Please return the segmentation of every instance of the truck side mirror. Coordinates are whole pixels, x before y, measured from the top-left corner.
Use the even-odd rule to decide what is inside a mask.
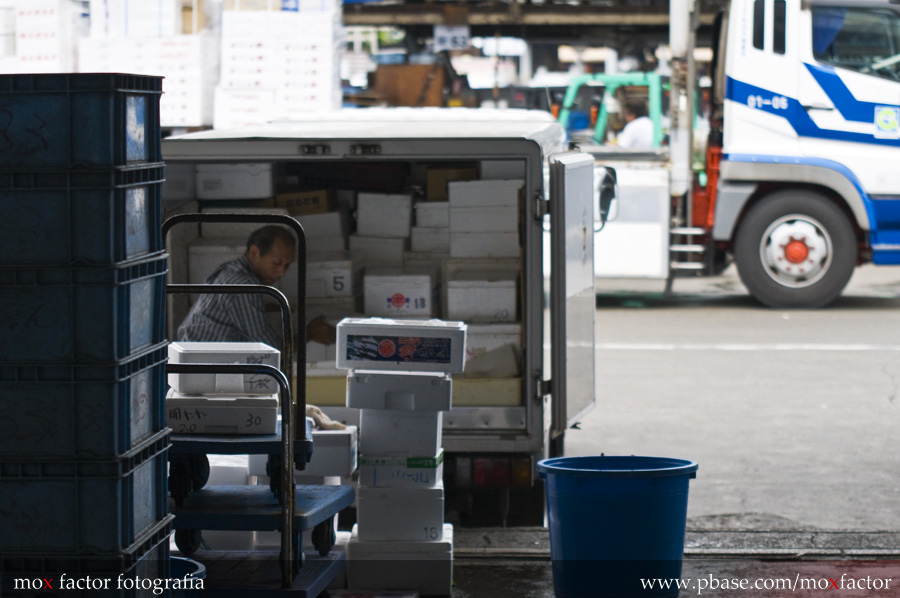
[[[599,181],[597,189],[598,193],[599,218],[600,226],[597,232],[602,229],[607,221],[614,220],[617,212],[617,177],[615,169],[610,167],[598,167],[595,173],[598,177]]]

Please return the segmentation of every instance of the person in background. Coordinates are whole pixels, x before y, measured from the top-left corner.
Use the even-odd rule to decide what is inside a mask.
[[[267,321],[265,295],[251,293],[232,294],[200,294],[177,331],[179,341],[234,342],[261,342],[280,349],[282,345],[282,333],[273,329]],[[281,279],[294,260],[295,241],[291,231],[276,225],[267,225],[253,232],[248,238],[246,252],[240,257],[222,264],[205,280],[205,284],[262,284],[271,286]],[[331,345],[334,341],[334,328],[327,324],[321,316],[312,320],[307,326],[307,338]]]
[[[653,148],[653,123],[647,115],[647,108],[645,102],[638,100],[629,100],[624,104],[623,113],[626,123],[622,131],[618,134],[616,144],[623,148],[644,150]]]

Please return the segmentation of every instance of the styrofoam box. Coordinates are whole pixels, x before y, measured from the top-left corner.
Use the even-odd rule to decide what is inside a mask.
[[[336,345],[332,344],[327,345],[314,341],[308,341],[306,344],[306,359],[307,363],[311,363],[328,362],[333,364],[336,358]]]
[[[399,264],[403,262],[404,253],[408,248],[409,241],[408,237],[398,238],[382,238],[362,236],[357,234],[351,234],[349,238],[349,246],[352,258],[356,262],[364,264],[380,263]]]
[[[236,223],[201,223],[201,236],[205,238],[219,238],[242,239],[245,246],[250,234],[267,224],[258,222],[254,223],[234,222]],[[220,214],[225,213],[241,215],[290,215],[285,208],[203,208],[202,213],[207,214]]]
[[[337,326],[337,368],[342,369],[367,369],[458,373],[462,371],[465,351],[466,324],[462,322],[435,320],[420,321],[416,320],[395,320],[380,318],[344,318]]]
[[[413,252],[429,252],[433,253],[442,252],[449,252],[450,245],[449,240],[449,229],[444,227],[420,227],[416,226],[411,229],[411,248]]]
[[[453,274],[446,282],[446,316],[450,319],[457,319],[469,322],[481,322],[504,323],[517,321],[517,274],[505,271],[463,271]]]
[[[329,254],[310,254],[307,263],[307,287],[306,292],[308,298],[350,297],[358,292],[361,280],[362,268],[354,264],[347,252],[333,252]]]
[[[404,273],[401,269],[389,268],[368,268],[364,276],[363,286],[364,304],[364,313],[369,316],[394,318],[415,317],[430,317],[435,315],[435,306],[437,277],[427,273]]]
[[[449,227],[449,202],[429,202],[417,202],[415,205],[416,221],[416,225],[420,227]]]
[[[174,162],[172,163],[167,163],[165,167],[165,180],[162,187],[162,196],[165,201],[182,200],[187,200],[194,199],[196,190],[194,165]]]
[[[194,363],[235,364],[263,364],[280,367],[280,351],[264,343],[220,342],[171,342],[168,347],[169,363],[179,364]],[[177,392],[190,395],[197,394],[229,394],[234,393],[260,395],[269,395],[279,390],[278,384],[272,376],[253,374],[169,374],[168,380],[171,387]]]
[[[477,207],[518,206],[520,189],[524,186],[524,180],[480,180],[476,181],[453,181],[448,183],[448,194],[450,207]]]
[[[485,232],[455,232],[450,234],[450,256],[456,258],[466,257],[477,258],[506,258],[519,257],[520,252],[518,232],[501,232],[497,233]]]
[[[444,503],[444,487],[442,481],[432,487],[396,488],[382,488],[359,485],[356,490],[357,536],[361,541],[383,542],[410,541],[420,542],[441,540],[443,533]]]
[[[311,459],[303,471],[295,471],[295,479],[306,478],[313,476],[328,478],[349,478],[357,468],[358,460],[358,426],[348,426],[343,430],[330,430],[312,429],[313,451]],[[267,455],[250,455],[248,459],[250,475],[263,476],[267,475],[266,468]]]
[[[446,523],[442,525],[440,540],[417,542],[368,542],[359,537],[359,524],[354,526],[347,548],[347,564],[348,586],[351,590],[382,589],[390,591],[413,590],[424,596],[436,595],[447,596],[451,595],[453,552],[453,525]]]
[[[238,258],[246,252],[246,237],[218,238],[211,238],[201,237],[192,242],[188,247],[188,283],[193,284],[203,284],[208,277],[224,262]]]
[[[435,487],[443,478],[443,449],[436,456],[426,457],[360,456],[359,461],[359,485],[369,487],[390,487],[395,488],[428,487]]]
[[[278,394],[246,396],[196,396],[182,394],[170,389],[166,397],[166,425],[178,434],[274,434],[276,430],[277,413],[279,406]]]
[[[390,194],[366,193],[360,192],[357,197],[357,233],[362,236],[379,237],[408,237],[410,233],[412,209],[412,197],[407,194]]]
[[[485,207],[453,207],[449,211],[449,232],[518,232],[519,209],[513,206]]]
[[[273,172],[271,163],[229,163],[225,164],[197,164],[196,169],[196,198],[201,199],[256,199],[267,198],[273,195]]]
[[[337,237],[342,238],[348,233],[346,214],[342,212],[327,212],[318,214],[298,215],[294,217],[300,222],[309,241],[308,245],[310,250],[316,250],[316,245],[315,240],[323,238]]]
[[[442,445],[442,411],[371,409],[360,409],[359,450],[361,455],[371,455],[411,457],[437,454]]]
[[[352,408],[406,410],[436,410],[445,411],[451,409],[451,378],[449,374],[438,372],[410,372],[396,373],[373,371],[351,370],[347,377],[347,406]]]
[[[505,345],[511,345],[515,347],[521,347],[522,341],[522,331],[521,324],[472,324],[467,327],[466,350],[467,359],[483,354],[489,351]]]

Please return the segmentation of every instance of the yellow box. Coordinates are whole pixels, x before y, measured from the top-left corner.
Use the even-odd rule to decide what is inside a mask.
[[[275,198],[275,206],[281,208],[286,208],[291,215],[305,215],[326,213],[331,211],[332,199],[333,193],[329,190],[320,189],[320,190],[297,191],[277,194]]]
[[[346,374],[341,376],[306,376],[306,398],[307,404],[319,406],[346,406],[347,382]]]
[[[522,405],[522,378],[464,378],[454,376],[452,382],[452,406],[456,407],[471,406],[501,406],[506,407]]]
[[[448,201],[448,196],[447,183],[450,181],[461,181],[476,180],[478,177],[478,169],[474,166],[470,167],[442,168],[428,168],[426,174],[426,201]]]

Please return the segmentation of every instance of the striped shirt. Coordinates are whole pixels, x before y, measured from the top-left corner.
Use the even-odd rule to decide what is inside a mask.
[[[281,344],[281,334],[275,332],[268,324],[265,312],[265,300],[263,295],[244,293],[236,294],[201,294],[178,329],[178,340],[184,341],[233,342],[263,342],[278,349]],[[246,255],[222,264],[205,280],[205,284],[261,284],[261,281],[254,272]]]

